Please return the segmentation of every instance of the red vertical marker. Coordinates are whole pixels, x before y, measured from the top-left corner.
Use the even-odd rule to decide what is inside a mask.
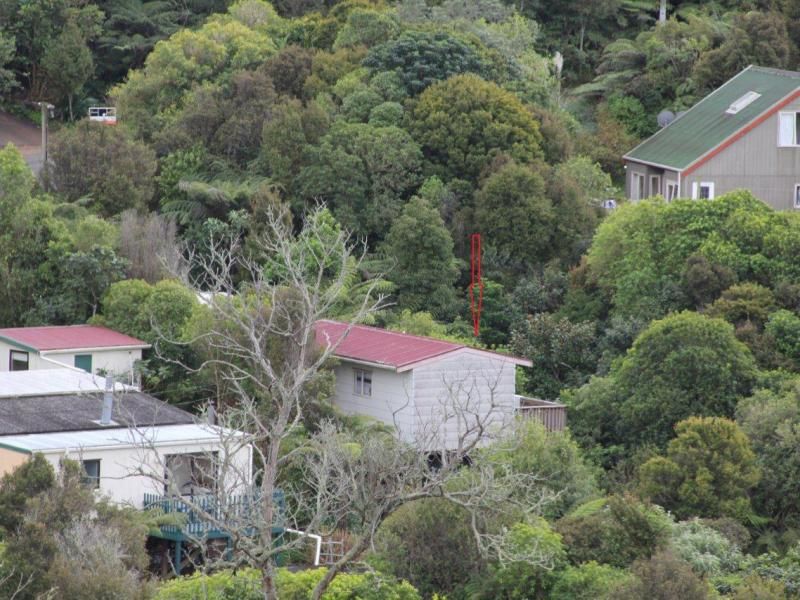
[[[480,319],[482,308],[483,291],[484,287],[482,280],[481,267],[481,234],[472,234],[471,239],[471,283],[469,287],[469,292],[472,317],[475,337],[478,337],[480,330]],[[475,289],[477,286],[477,299]]]

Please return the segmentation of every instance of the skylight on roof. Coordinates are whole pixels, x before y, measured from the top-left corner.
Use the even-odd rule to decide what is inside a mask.
[[[747,93],[731,104],[725,112],[728,114],[732,115],[736,114],[756,100],[761,97],[761,94],[753,91],[748,91]]]

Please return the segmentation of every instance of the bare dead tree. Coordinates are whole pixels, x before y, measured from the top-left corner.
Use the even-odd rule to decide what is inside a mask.
[[[319,600],[338,573],[356,561],[369,548],[380,525],[400,507],[423,498],[440,498],[461,506],[470,514],[475,542],[483,554],[502,563],[522,561],[548,568],[552,566],[553,558],[546,550],[527,548],[524,554],[507,539],[507,531],[494,529],[487,524],[510,515],[517,521],[540,516],[544,506],[555,497],[535,474],[514,472],[509,465],[483,460],[478,450],[479,438],[471,435],[472,441],[453,452],[435,468],[431,467],[430,456],[413,443],[405,442],[392,434],[352,436],[329,422],[312,437],[313,450],[304,457],[303,468],[309,505],[320,527],[334,528],[346,523],[355,540],[348,551],[330,567],[314,589],[312,599]],[[471,466],[463,466],[468,458]]]
[[[152,284],[176,272],[180,264],[181,256],[179,245],[176,238],[176,226],[174,221],[156,213],[142,214],[131,208],[121,214],[120,227],[119,254],[128,260],[127,274],[129,278],[142,279]]]
[[[199,369],[212,369],[227,385],[227,404],[219,407],[221,423],[218,455],[222,464],[215,464],[211,475],[218,484],[213,505],[190,498],[183,498],[195,513],[230,534],[233,562],[248,564],[261,570],[264,598],[276,598],[275,557],[282,549],[277,546],[273,527],[287,528],[293,523],[292,516],[279,510],[277,481],[280,469],[293,455],[283,451],[287,440],[301,425],[323,366],[330,360],[341,338],[320,344],[315,337],[315,324],[340,307],[356,284],[360,283],[357,299],[348,306],[350,323],[361,322],[383,305],[383,297],[375,293],[379,278],[362,282],[359,269],[367,247],[354,242],[347,233],[333,227],[324,206],[318,206],[307,213],[300,231],[294,235],[288,211],[280,208],[266,212],[258,239],[249,240],[246,253],[236,239],[213,243],[202,256],[189,256],[193,267],[186,279],[187,286],[205,295],[208,326],[190,341],[203,352],[205,359]],[[256,489],[244,493],[246,502],[230,490],[246,490],[252,481]],[[254,454],[246,465],[240,460],[246,449]],[[157,468],[144,469],[157,477]]]
[[[12,568],[0,578],[0,588],[7,586],[11,587],[8,592],[8,596],[9,600],[15,600],[21,596],[33,581],[33,574],[30,574],[26,577],[23,573],[18,573],[16,569]],[[53,600],[55,597],[55,590],[51,590],[37,595],[36,600]],[[4,565],[0,562],[0,571],[5,572]]]
[[[504,532],[486,526],[495,517],[513,514],[518,520],[537,515],[552,496],[536,475],[516,473],[508,466],[481,460],[481,448],[502,438],[503,427],[514,415],[500,384],[508,375],[501,361],[487,369],[469,367],[451,377],[443,376],[440,395],[425,407],[411,401],[392,408],[396,416],[408,410],[416,421],[413,433],[402,428],[398,417],[393,433],[352,434],[326,421],[307,443],[291,449],[288,439],[300,429],[317,385],[344,335],[335,339],[317,339],[315,323],[348,305],[350,327],[379,309],[384,299],[375,293],[378,279],[362,284],[355,302],[351,298],[365,248],[355,248],[346,234],[331,226],[323,207],[310,211],[299,234],[293,235],[286,213],[269,213],[263,233],[244,254],[236,243],[216,244],[197,261],[187,284],[206,294],[207,322],[191,341],[206,356],[201,368],[212,369],[226,385],[226,404],[219,406],[215,440],[199,470],[202,479],[213,482],[198,494],[187,494],[176,486],[176,474],[158,450],[155,437],[143,444],[139,475],[145,474],[202,522],[184,529],[215,567],[250,565],[260,570],[265,600],[276,598],[275,561],[277,554],[305,541],[302,533],[330,533],[345,523],[354,535],[354,545],[327,571],[312,595],[319,599],[338,573],[359,559],[385,519],[403,505],[423,498],[442,497],[470,511],[475,541],[484,552],[504,561],[518,559],[546,566],[551,558],[534,550],[520,558],[505,540]],[[213,529],[227,532],[231,551],[213,554],[205,536]],[[295,487],[279,478],[283,468],[293,468],[301,481]],[[282,506],[281,491],[291,500]]]
[[[483,553],[503,563],[521,561],[547,568],[552,568],[553,558],[546,550],[527,548],[524,554],[508,540],[507,531],[494,529],[487,524],[509,517],[524,521],[541,515],[543,507],[557,496],[545,487],[539,475],[515,472],[510,465],[485,460],[480,449],[491,444],[510,446],[516,443],[513,427],[507,428],[514,417],[499,399],[498,388],[503,369],[477,369],[465,375],[449,377],[443,374],[444,391],[431,409],[423,414],[415,413],[418,420],[413,436],[404,435],[400,427],[394,435],[369,433],[352,436],[329,421],[312,437],[311,450],[304,455],[300,467],[305,475],[303,490],[309,513],[313,514],[318,527],[332,529],[345,522],[354,537],[354,543],[341,559],[331,566],[315,588],[311,598],[319,600],[338,573],[356,560],[369,548],[380,525],[401,506],[423,498],[441,498],[461,506],[470,514],[475,542]]]

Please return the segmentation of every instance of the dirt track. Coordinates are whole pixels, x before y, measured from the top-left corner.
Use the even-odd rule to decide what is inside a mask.
[[[38,127],[29,123],[23,121],[4,112],[0,112],[0,147],[4,147],[10,142],[19,148],[34,172],[38,174],[41,169],[41,132]]]

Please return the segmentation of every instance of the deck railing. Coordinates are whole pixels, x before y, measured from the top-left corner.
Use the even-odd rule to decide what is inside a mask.
[[[218,537],[226,535],[225,526],[226,521],[239,529],[257,521],[256,513],[259,509],[258,493],[235,495],[224,497],[214,495],[174,496],[164,496],[145,492],[143,505],[145,509],[159,509],[166,515],[180,515],[179,524],[164,524],[160,526],[162,533],[173,536],[180,535],[191,537]],[[279,490],[274,492],[273,497],[276,508],[276,514],[282,515],[284,505],[284,493]],[[280,522],[272,528],[280,530]]]
[[[517,396],[518,402],[518,413],[522,418],[529,419],[533,419],[543,424],[548,431],[556,432],[565,430],[567,420],[566,409],[565,405],[555,402],[538,399],[528,398],[521,396]]]

